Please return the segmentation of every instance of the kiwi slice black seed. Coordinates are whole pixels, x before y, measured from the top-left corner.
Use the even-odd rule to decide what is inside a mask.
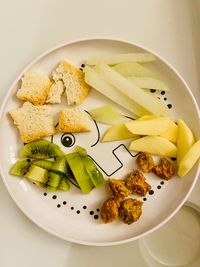
[[[22,161],[17,161],[12,167],[10,171],[10,173],[11,175],[22,176],[26,175],[27,171],[28,172],[31,165],[30,160],[20,160]]]
[[[22,157],[35,158],[42,158],[40,159],[47,158],[52,158],[65,155],[64,154],[64,153],[60,148],[59,146],[46,140],[39,140],[27,144],[25,145],[24,146],[20,152],[20,156]]]
[[[42,183],[40,182],[36,182],[36,185],[44,189],[49,192],[53,192],[59,189],[55,188],[57,187],[53,187],[47,184]]]

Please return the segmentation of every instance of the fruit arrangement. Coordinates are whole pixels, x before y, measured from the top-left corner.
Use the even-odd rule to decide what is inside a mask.
[[[83,193],[89,193],[94,187],[98,187],[102,185],[104,181],[103,176],[96,166],[91,158],[87,154],[86,150],[78,146],[76,152],[65,155],[63,151],[57,145],[45,140],[39,140],[25,145],[20,152],[19,156],[26,159],[18,161],[13,165],[10,171],[12,175],[24,177],[33,182],[39,186],[49,191],[54,191],[59,190],[68,191],[70,187],[69,182],[80,188]]]
[[[104,182],[104,177],[84,148],[77,146],[74,152],[65,154],[59,146],[43,139],[48,136],[52,136],[58,132],[67,133],[73,133],[88,132],[92,130],[91,125],[92,119],[100,123],[110,125],[101,138],[100,142],[111,142],[130,139],[129,150],[141,153],[137,160],[140,171],[145,172],[151,172],[164,179],[169,180],[176,173],[181,177],[186,175],[200,158],[200,140],[196,140],[192,131],[182,118],[174,121],[172,112],[161,100],[149,93],[149,89],[165,91],[170,91],[169,87],[160,79],[158,75],[147,68],[144,63],[156,60],[154,55],[147,53],[133,53],[129,54],[92,55],[86,61],[86,65],[83,72],[65,61],[61,61],[52,73],[50,78],[46,75],[35,72],[26,73],[22,79],[22,84],[17,93],[17,98],[25,101],[20,109],[9,112],[19,131],[21,139],[25,143],[20,152],[19,157],[23,159],[15,163],[9,172],[15,176],[24,177],[41,187],[49,191],[61,190],[68,191],[70,187],[70,182],[87,195],[94,187],[99,188]],[[113,189],[115,185],[127,192],[125,188],[130,191],[126,182],[120,180],[114,182],[110,179],[108,183],[113,195],[102,205],[101,215],[103,222],[109,222],[113,220],[119,215],[124,223],[129,224],[138,220],[142,212],[142,204],[135,199],[126,199],[115,195]],[[111,100],[115,104],[96,107],[86,111],[79,106],[86,99],[91,90],[95,90]],[[66,108],[58,111],[58,123],[55,125],[51,108],[52,104],[59,104],[64,93],[66,97]],[[118,104],[133,114],[131,118],[123,115],[117,108]],[[161,156],[160,162],[156,167],[150,155]],[[176,158],[175,166],[169,161],[171,157]],[[135,191],[131,190],[132,194],[142,195]],[[145,185],[145,178],[141,181]],[[151,189],[150,184],[147,191]],[[130,214],[127,213],[130,208]]]

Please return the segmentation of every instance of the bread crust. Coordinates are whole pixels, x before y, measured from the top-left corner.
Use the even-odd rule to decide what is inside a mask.
[[[51,82],[47,75],[44,74],[39,72],[33,71],[29,71],[31,72],[26,73],[22,78],[21,88],[18,89],[17,94],[17,98],[18,98],[24,101],[28,101],[34,104],[35,105],[42,105],[45,103],[51,84]]]
[[[91,131],[91,121],[88,114],[83,110],[79,108],[68,108],[61,110],[59,113],[59,121],[58,130],[61,132],[66,132],[70,133],[77,132],[86,132]]]
[[[53,80],[56,82],[60,81],[59,80],[63,81],[67,98],[67,102],[69,106],[70,105],[78,104],[82,103],[87,96],[89,92],[91,87],[85,83],[84,78],[84,73],[79,69],[73,66],[67,62],[62,60],[56,69],[53,73]]]
[[[15,124],[19,130],[21,138],[24,143],[28,143],[33,141],[38,140],[44,137],[53,135],[55,132],[54,121],[52,113],[51,115],[51,111],[50,107],[46,105],[42,106],[35,106],[31,103],[29,102],[25,102],[22,107],[14,111],[9,112]]]

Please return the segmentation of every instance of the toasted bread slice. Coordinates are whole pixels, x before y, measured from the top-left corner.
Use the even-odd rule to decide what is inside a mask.
[[[91,131],[91,120],[88,114],[83,110],[79,108],[65,108],[59,112],[59,121],[58,130],[61,132],[66,132],[70,133],[77,132],[86,132]]]
[[[22,141],[25,143],[29,143],[29,142],[37,140],[46,136],[50,136],[54,134],[55,133],[54,122],[53,117],[51,113],[50,107],[46,105],[40,106],[35,106],[31,103],[29,102],[25,102],[22,107],[14,111],[9,112],[13,120],[14,120],[14,124],[18,127]]]
[[[68,105],[78,104],[82,102],[85,99],[89,92],[90,88],[90,86],[85,83],[84,78],[84,73],[67,62],[66,61],[62,61],[53,73],[53,80],[56,82],[61,80],[64,83],[67,100]]]
[[[46,103],[54,104],[59,103],[61,103],[61,98],[62,94],[64,91],[64,86],[63,82],[59,80],[59,81],[56,82],[51,85],[46,101]]]
[[[20,100],[28,101],[34,104],[35,105],[42,105],[44,104],[48,94],[51,84],[51,82],[47,75],[44,74],[39,72],[33,71],[31,71],[27,73],[22,77],[22,82],[21,87],[18,91],[17,94],[17,98],[22,99]]]

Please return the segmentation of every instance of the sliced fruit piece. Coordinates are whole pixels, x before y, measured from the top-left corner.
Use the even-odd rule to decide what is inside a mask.
[[[31,180],[31,181],[35,181],[39,182],[46,183],[48,179],[47,172],[48,171],[40,167],[33,165],[31,165],[28,171],[25,175],[25,177]]]
[[[53,162],[52,161],[44,160],[40,159],[42,160],[34,160],[33,159],[32,164],[38,166],[47,170],[51,170],[52,168]]]
[[[127,119],[122,115],[121,114],[116,108],[110,105],[106,105],[95,109],[89,110],[89,112],[93,119],[97,121],[98,122],[102,122],[102,123],[114,125],[125,122]]]
[[[86,171],[82,158],[78,152],[74,152],[74,153],[67,154],[66,157],[68,163],[72,172],[83,193],[88,193],[92,190],[93,186],[93,184],[87,172]]]
[[[156,118],[158,117],[154,115],[145,115],[143,116],[138,118],[137,120],[146,120]]]
[[[147,77],[158,78],[158,74],[155,73],[151,71],[142,65],[138,63],[134,62],[122,62],[112,67],[113,69],[122,75],[126,77],[132,76],[139,77]]]
[[[134,134],[139,135],[159,135],[167,130],[169,123],[169,118],[165,117],[158,117],[154,118],[145,120],[133,120],[126,123],[125,124],[128,130]]]
[[[160,134],[160,136],[165,138],[174,143],[178,142],[177,141],[178,126],[171,120],[169,120],[169,124],[167,130],[164,132]]]
[[[149,111],[149,113],[151,113],[158,116],[165,116],[170,117],[172,116],[169,109],[167,107],[164,103],[155,97],[154,97],[137,86],[117,72],[107,65],[104,64],[95,66],[95,70],[99,73],[100,77],[119,90],[119,91],[127,96],[145,109]],[[142,114],[145,115],[147,114]]]
[[[192,168],[197,161],[199,160],[200,156],[200,140],[197,141],[197,142],[192,145],[183,158],[179,164],[178,173],[179,176],[182,177],[186,175]]]
[[[60,156],[62,157],[56,157],[55,161],[52,166],[52,169],[50,169],[54,172],[56,172],[66,174],[67,170],[67,164],[65,156]]]
[[[137,104],[136,102],[132,100],[127,96],[119,91],[114,87],[101,78],[99,74],[92,68],[86,65],[85,70],[85,82],[102,94],[113,101],[129,111],[133,113],[137,116],[142,116],[149,113],[146,109]]]
[[[72,171],[71,170],[68,164],[67,165],[67,170],[65,175],[68,181],[78,188],[80,189],[80,187],[75,178]]]
[[[118,124],[120,125],[115,125],[109,128],[104,134],[103,139],[102,137],[101,142],[107,142],[120,140],[129,139],[136,139],[139,137],[130,132],[124,124]]]
[[[85,156],[84,158],[83,156],[83,160],[85,168],[94,186],[98,188],[100,186],[104,183],[104,178],[101,172],[99,171],[94,162],[89,156]]]
[[[192,132],[190,129],[182,119],[179,119],[177,122],[178,126],[177,141],[177,163],[178,167],[183,158],[190,148],[194,143],[194,137]]]
[[[22,161],[17,161],[12,167],[10,170],[10,174],[13,175],[20,176],[24,176],[28,171],[31,165],[31,164],[30,160],[20,160]]]
[[[77,146],[76,148],[77,152],[81,155],[80,156],[84,157],[82,156],[87,156],[88,154],[87,155],[87,150],[84,148],[80,146]]]
[[[85,167],[86,171],[88,174],[94,186],[97,187],[101,186],[104,182],[104,178],[102,174],[98,169],[94,162],[87,153],[86,149],[83,148],[79,146],[77,146],[77,151],[80,155],[82,157],[83,163]]]
[[[60,180],[58,187],[58,189],[62,190],[63,191],[67,191],[71,188],[70,187],[69,183],[64,175],[63,175],[61,179]]]
[[[20,152],[20,157],[37,158],[52,158],[64,155],[64,153],[60,148],[60,147],[46,140],[39,140],[27,144],[25,145],[24,146]]]
[[[53,187],[49,185],[39,182],[34,181],[35,184],[40,187],[46,190],[46,191],[53,192],[58,190],[58,188]]]
[[[158,136],[146,136],[139,139],[132,141],[129,148],[131,150],[141,152],[145,152],[153,154],[158,155],[169,157],[176,157],[177,153],[177,148],[173,143],[166,139],[162,137]]]
[[[156,58],[153,54],[147,53],[129,53],[125,54],[116,54],[98,55],[93,55],[89,56],[86,62],[86,64],[90,65],[105,64],[112,65],[117,64],[121,62],[126,62],[130,61],[137,62],[150,62],[155,60]]]
[[[48,171],[47,175],[47,179],[48,179],[46,183],[48,185],[52,187],[53,187],[57,188],[59,184],[60,180],[60,175],[52,172],[50,171]]]
[[[134,84],[139,87],[145,89],[153,89],[161,91],[170,91],[170,89],[160,80],[148,77],[129,77],[128,79]]]

